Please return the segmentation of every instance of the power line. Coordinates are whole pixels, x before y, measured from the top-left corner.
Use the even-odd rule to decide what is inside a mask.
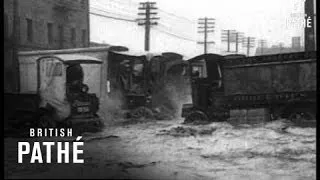
[[[120,14],[112,12],[107,11],[99,8],[93,7],[92,6],[89,8],[99,11],[104,12],[110,14],[114,14],[115,15],[125,17],[123,16],[129,17],[134,19],[134,17],[128,15]]]
[[[136,7],[138,7],[138,3],[131,1],[129,2],[131,3],[125,3],[118,1],[112,1],[115,3],[103,3],[99,1],[91,1],[95,3],[92,4],[98,4],[100,7],[100,5],[109,6],[116,3],[118,5],[123,5],[128,6],[124,9],[126,9],[131,11],[135,10]],[[182,19],[189,22],[193,23],[197,22],[196,21],[188,19],[188,18],[181,16],[179,16],[173,13],[160,9],[158,10],[166,14],[167,14],[168,17]],[[133,9],[127,8],[128,7],[130,6],[135,9]],[[122,7],[124,8],[124,6],[120,6]],[[105,2],[107,1],[102,1]]]
[[[165,24],[170,24],[168,25],[176,29],[185,29],[185,27],[189,28],[190,27],[191,29],[191,26],[196,26],[196,23],[192,23],[188,21],[186,21],[168,16],[164,14],[161,14],[159,15],[161,18],[160,22],[163,22]]]
[[[155,29],[159,31],[167,34],[180,39],[189,41],[196,42],[196,40],[189,38],[181,36],[178,35],[164,30],[159,29],[161,28],[157,28]],[[104,15],[96,13],[91,12],[89,13],[94,15],[103,17],[117,20],[127,21],[132,22],[137,22],[134,20],[132,20],[120,18],[109,16]]]
[[[173,13],[168,12],[163,10],[159,10],[161,11],[165,13],[166,14],[161,14],[168,17],[169,18],[162,18],[162,20],[168,21],[169,24],[186,23],[190,23],[195,24],[195,22],[187,18],[180,16],[176,15]],[[110,14],[113,14],[109,16],[115,17],[113,15],[119,16],[121,17],[116,17],[118,19],[128,19],[133,18],[132,16],[123,14],[120,14],[108,11],[101,9],[101,7],[109,6],[112,4],[99,3],[96,1],[95,3],[91,3],[91,5],[90,7],[95,10],[103,12]],[[126,4],[124,3],[119,3],[118,1],[114,1],[114,3],[121,4]],[[95,7],[93,4],[98,5],[100,8]],[[127,4],[129,5],[134,6],[131,4]],[[105,15],[108,16],[110,15]],[[176,27],[175,25],[174,27]],[[106,6],[103,6],[104,5]],[[181,21],[182,20],[184,21]]]
[[[163,30],[162,30],[158,27],[154,29],[156,29],[157,30],[171,36],[184,40],[188,41],[197,42],[196,40],[184,37],[180,36],[170,32]]]
[[[115,15],[118,16],[122,16],[122,17],[117,17],[110,15],[106,15],[101,13],[95,12],[90,11],[90,14],[106,18],[118,20],[130,22],[139,22],[139,20],[143,20],[141,19],[135,19],[123,18],[124,15],[125,16],[130,17],[130,16],[122,14],[115,13],[111,12],[98,8],[91,5],[90,8],[94,9],[93,10],[102,12]],[[184,37],[175,33],[168,31],[159,28],[155,28],[159,31],[171,36],[184,40],[189,41],[195,42],[197,41],[191,38]],[[187,18],[180,16],[173,14],[175,13],[171,13],[161,10],[159,11],[161,11],[172,17],[177,17],[175,18],[183,19],[189,22],[195,23],[195,22]],[[168,26],[161,24],[161,26],[165,27],[165,28],[169,29]],[[103,3],[102,3],[104,5],[108,5]],[[141,25],[144,23],[142,23],[140,22]],[[142,15],[141,12],[140,15]],[[123,4],[122,2],[121,4]]]
[[[183,19],[190,22],[195,23],[195,21],[193,20],[191,20],[185,17],[176,15],[176,14],[165,11],[161,9],[158,10],[174,17],[178,18]]]
[[[178,19],[173,19],[163,14],[160,14],[161,20],[158,22],[160,22],[164,25],[170,29],[171,29],[176,32],[184,32],[192,30],[195,30],[195,28],[197,24],[195,23],[191,23],[187,21],[185,21]]]
[[[173,20],[178,18],[178,19],[182,20],[186,20],[182,22],[186,22],[188,21],[188,23],[195,23],[195,21],[193,21],[185,17],[174,15],[176,14],[172,13],[162,10],[159,11],[161,11],[165,13],[166,14],[161,14],[163,15],[169,17],[164,19],[168,20],[168,18]],[[110,6],[112,4],[110,4],[100,3],[104,5]],[[131,11],[134,9],[125,8]],[[116,3],[119,4],[118,0]],[[121,4],[125,4],[125,3],[119,3]],[[126,4],[126,5],[130,5],[128,4]],[[132,4],[131,7],[133,7]],[[135,8],[137,7],[136,5]],[[179,21],[181,22],[183,21]],[[100,5],[99,6],[100,8]]]
[[[179,34],[182,35],[180,30],[179,32],[178,31],[172,31],[174,30],[170,27],[162,23],[158,23],[159,26],[161,26],[171,32],[173,32],[171,33],[176,32],[178,32],[178,33]],[[175,33],[173,34],[176,34],[177,34],[177,33]],[[188,38],[191,39],[193,38]],[[185,33],[185,35],[186,35],[186,34]]]
[[[128,13],[132,14],[136,14],[136,7],[132,7],[131,5],[131,7],[119,5],[118,4],[116,5],[108,3],[109,4],[102,3],[100,0],[99,2],[91,3],[90,2],[90,7],[98,7],[110,10],[114,10]],[[110,2],[108,1],[102,1],[105,2]]]
[[[106,5],[110,5],[110,3],[108,4],[102,3],[103,2],[115,2],[112,4],[116,4],[120,5],[119,4],[133,7],[133,5],[135,9],[139,4],[139,3],[132,1],[130,0],[126,2],[130,2],[128,3],[124,2],[123,0],[119,0],[115,1],[116,0],[101,1],[91,0],[91,2],[101,2],[101,3],[102,4]]]
[[[92,0],[90,1],[95,3],[89,3],[92,4],[96,4],[100,7],[101,6],[110,7],[116,5],[114,4],[118,4],[116,6],[121,7],[120,9],[124,9],[131,10],[131,11],[136,10],[136,9],[138,6],[138,5],[136,2],[135,5],[130,4],[134,2],[130,1],[132,2],[128,4],[129,3],[124,3],[121,1],[109,1],[111,0],[105,1],[92,1]],[[111,2],[116,2],[114,3],[109,3]],[[108,3],[103,3],[103,2],[107,2]],[[123,5],[124,5],[126,6],[122,6]],[[121,4],[121,5],[121,6],[119,5]],[[130,6],[132,7],[129,7]]]
[[[112,3],[103,3],[107,1],[92,1],[90,5],[90,7],[91,7],[100,11],[115,14],[115,15],[126,16],[128,17],[128,15],[123,15],[111,12],[94,7],[95,5],[100,7],[104,7],[108,6],[109,7],[114,5],[115,3],[121,9],[125,9],[132,12],[135,10],[133,9],[131,9],[130,6],[136,8],[138,5],[138,3],[131,1],[129,3],[125,3],[118,1],[112,1]],[[163,18],[166,20],[171,19],[171,21],[177,21],[173,19],[179,19],[178,21],[180,22],[178,23],[196,23],[196,21],[188,19],[188,18],[181,16],[179,16],[173,13],[159,9],[160,11],[164,13],[165,14],[161,14],[164,15],[170,18]],[[179,21],[179,20],[183,20],[185,21]],[[173,22],[176,23],[178,22]],[[130,15],[129,16],[130,18]]]
[[[110,16],[97,13],[93,12],[89,12],[90,14],[102,17],[107,18],[118,20],[120,20],[130,22],[136,22],[136,20],[122,18]]]

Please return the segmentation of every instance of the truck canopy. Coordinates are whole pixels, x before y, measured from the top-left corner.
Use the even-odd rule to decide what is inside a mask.
[[[39,60],[50,57],[52,58],[56,58],[63,62],[64,63],[69,65],[76,64],[102,64],[102,60],[94,57],[84,55],[68,54],[57,54],[59,55],[45,56],[44,56],[38,59]]]
[[[23,51],[19,52],[19,59],[20,81],[20,93],[34,94],[37,93],[38,82],[37,67],[37,61],[41,61],[45,59],[55,59],[59,61],[68,66],[77,64],[81,64],[85,74],[84,79],[84,83],[89,84],[89,93],[96,93],[98,97],[106,92],[105,91],[104,87],[106,87],[105,82],[101,81],[101,77],[106,76],[107,70],[107,65],[106,61],[108,58],[108,54],[110,51],[110,47],[95,47],[93,48],[78,48],[74,49],[52,50],[30,51]]]

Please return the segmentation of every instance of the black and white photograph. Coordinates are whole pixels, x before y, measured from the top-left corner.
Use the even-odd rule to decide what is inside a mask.
[[[317,93],[317,0],[23,0],[4,0],[3,22],[4,34],[4,130],[4,179],[132,179],[203,180],[318,180],[316,171]]]

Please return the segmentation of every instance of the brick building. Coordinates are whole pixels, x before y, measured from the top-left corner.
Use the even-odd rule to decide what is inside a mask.
[[[18,91],[19,87],[17,82],[18,66],[17,59],[15,55],[16,50],[17,51],[47,49],[59,49],[85,47],[89,47],[89,4],[88,0],[4,0],[4,48],[5,56],[4,79],[5,91]]]

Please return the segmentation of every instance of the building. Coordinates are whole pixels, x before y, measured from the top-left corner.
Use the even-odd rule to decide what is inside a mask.
[[[256,48],[255,56],[264,55],[278,54],[285,53],[291,53],[304,51],[303,50],[304,47],[298,47],[300,48],[294,47],[296,48],[291,47],[287,47],[282,43],[277,44],[279,45],[273,45],[270,47],[264,47],[262,51],[261,48],[261,47]]]
[[[89,44],[89,7],[88,0],[13,0],[4,0],[4,12],[5,36],[10,37],[13,33],[14,28],[17,35],[17,43],[20,50],[49,49],[59,49],[81,47],[87,47]],[[14,2],[16,1],[16,10],[14,14]],[[16,23],[12,23],[15,16],[17,17]]]
[[[317,42],[316,39],[316,0],[305,0],[305,14],[307,18],[310,17],[311,19],[311,27],[309,27],[305,26],[305,51],[315,51]]]
[[[62,49],[69,48],[88,47],[90,42],[89,37],[89,4],[88,0],[4,0],[4,44],[5,60],[4,79],[5,91],[18,91],[19,80],[16,78],[18,74],[18,67],[17,59],[15,55],[17,51],[47,49]]]

